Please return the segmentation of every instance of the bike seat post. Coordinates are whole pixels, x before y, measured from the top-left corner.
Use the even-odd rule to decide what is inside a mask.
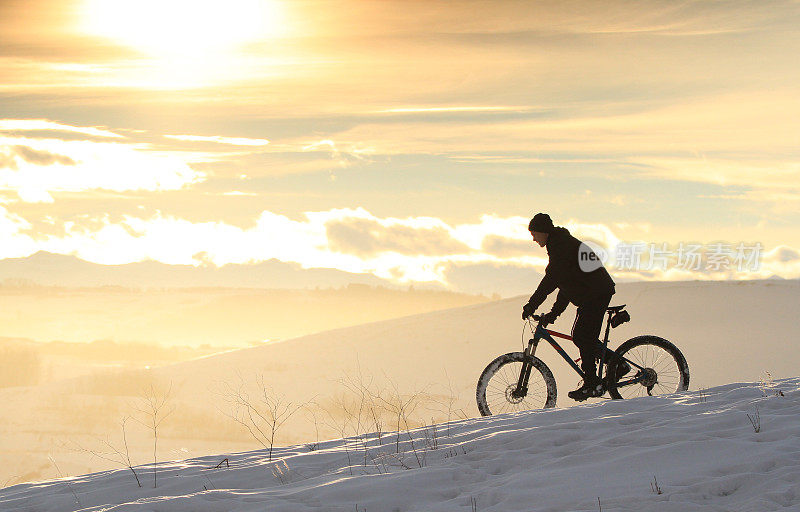
[[[611,319],[614,313],[611,311],[609,311],[608,314],[606,321],[606,324],[604,336],[604,343],[607,345],[609,339]]]
[[[603,366],[605,362],[610,331],[610,321],[614,311],[608,311],[607,314],[606,325],[600,358],[598,369],[598,376],[602,381],[603,373]]]

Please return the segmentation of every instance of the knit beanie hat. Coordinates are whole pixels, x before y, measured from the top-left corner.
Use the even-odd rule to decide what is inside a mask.
[[[552,221],[549,215],[544,213],[537,213],[532,219],[529,224],[529,231],[533,232],[534,231],[538,232],[549,233],[553,230],[554,226]]]

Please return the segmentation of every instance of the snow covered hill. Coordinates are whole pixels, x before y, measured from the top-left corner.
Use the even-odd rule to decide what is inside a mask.
[[[192,511],[196,512],[249,511],[364,511],[368,512],[421,511],[684,511],[703,510],[753,512],[800,509],[800,377],[767,382],[733,384],[664,397],[602,402],[568,408],[464,420],[409,431],[374,434],[278,449],[270,462],[267,451],[223,454],[158,465],[158,488],[153,488],[152,466],[135,467],[144,487],[139,488],[130,469],[123,469],[33,484],[24,484],[0,490],[1,511]]]
[[[495,356],[522,348],[520,310],[527,296],[348,327],[140,372],[119,372],[88,379],[55,382],[46,386],[2,389],[3,416],[0,420],[0,456],[15,463],[0,466],[0,484],[5,485],[105,470],[116,466],[86,452],[103,448],[102,440],[110,436],[118,442],[120,419],[136,414],[135,404],[152,380],[171,386],[175,412],[166,420],[158,447],[160,459],[196,457],[212,453],[246,451],[260,446],[243,428],[230,419],[230,390],[243,389],[253,397],[260,394],[258,383],[263,381],[274,394],[295,405],[313,401],[313,406],[292,416],[278,433],[277,444],[289,445],[350,435],[333,426],[328,411],[340,410],[339,401],[347,391],[342,380],[361,379],[376,393],[409,395],[422,390],[429,400],[410,419],[414,425],[477,416],[475,385],[480,372]],[[621,283],[613,303],[627,303],[633,320],[612,331],[612,347],[638,334],[656,334],[672,340],[686,356],[691,372],[690,391],[736,382],[757,380],[767,372],[777,379],[795,376],[800,365],[796,324],[800,313],[800,281]],[[559,391],[559,407],[573,406],[566,393],[578,385],[578,377],[550,347],[544,346],[537,353],[554,371]],[[148,430],[129,421],[128,439],[134,464],[153,459]],[[553,328],[568,333],[575,314],[571,306]],[[564,347],[577,358],[577,350],[567,341]]]

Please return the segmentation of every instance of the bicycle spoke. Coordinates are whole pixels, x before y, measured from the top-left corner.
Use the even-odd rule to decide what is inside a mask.
[[[617,389],[626,398],[643,396],[674,393],[680,386],[682,375],[677,362],[670,352],[658,346],[647,344],[636,346],[624,354],[627,359],[647,370],[655,373],[655,381],[649,390],[645,382],[625,385]]]
[[[486,401],[490,409],[495,413],[514,412],[542,407],[547,403],[548,395],[547,385],[539,371],[534,368],[530,374],[526,396],[517,398],[511,396],[512,391],[516,391],[523,365],[522,361],[514,361],[500,367],[487,384],[485,392]]]

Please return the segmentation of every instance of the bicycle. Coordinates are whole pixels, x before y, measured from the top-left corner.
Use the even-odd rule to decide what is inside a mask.
[[[598,342],[598,349],[602,349],[598,369],[598,377],[602,383],[601,397],[607,392],[612,399],[632,398],[638,396],[668,394],[687,390],[689,383],[689,369],[685,358],[678,348],[666,339],[652,335],[637,336],[624,342],[614,352],[608,348],[610,330],[630,320],[624,304],[607,308],[604,339]],[[555,407],[557,398],[556,382],[550,368],[534,355],[541,340],[546,340],[582,378],[586,376],[578,365],[557,342],[554,337],[572,340],[571,336],[548,329],[543,325],[540,315],[534,315],[526,321],[533,335],[523,352],[511,352],[497,357],[485,368],[479,378],[476,393],[478,409],[483,416],[499,413]],[[630,366],[630,373],[619,374],[622,360]],[[537,322],[534,329],[533,321]]]

